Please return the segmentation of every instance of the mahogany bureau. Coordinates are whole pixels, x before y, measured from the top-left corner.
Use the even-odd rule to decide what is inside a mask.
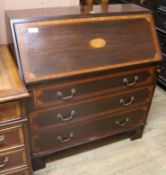
[[[8,32],[8,40],[15,56],[19,71],[30,94],[28,110],[29,124],[29,130],[31,157],[34,170],[44,166],[43,158],[47,155],[72,147],[96,140],[122,133],[126,133],[133,140],[141,137],[145,126],[156,83],[156,79],[158,72],[158,66],[161,61],[161,55],[157,37],[151,13],[149,10],[135,5],[130,4],[128,5],[113,5],[109,6],[104,10],[94,5],[93,11],[89,11],[87,7],[77,7],[55,8],[8,11],[6,17]]]
[[[0,103],[0,175],[31,175],[32,173],[30,162],[29,153],[29,148],[27,141],[28,141],[26,137],[27,119],[25,111],[25,98],[29,96],[27,90],[19,76],[17,70],[16,66],[14,64],[13,59],[10,54],[9,49],[5,46],[0,45]]]

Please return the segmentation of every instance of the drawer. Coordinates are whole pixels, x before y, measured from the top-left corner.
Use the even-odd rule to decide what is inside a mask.
[[[0,123],[12,121],[17,120],[22,118],[22,116],[21,105],[19,101],[13,101],[15,102],[10,102],[2,104],[0,104]]]
[[[159,80],[166,82],[166,55],[163,55],[163,62],[162,62],[159,76]]]
[[[18,151],[13,151],[1,154],[0,155],[0,175],[3,172],[11,171],[15,169],[21,168],[27,165],[27,159],[25,150],[16,150]]]
[[[19,126],[21,125],[18,126],[7,128],[0,130],[0,151],[2,151],[13,148],[18,147],[24,145],[23,129],[23,126]]]
[[[158,28],[166,32],[166,12],[164,12],[159,10],[155,13],[154,14],[156,25]]]
[[[132,89],[139,86],[143,85],[150,84],[153,82],[155,70],[155,67],[148,67],[150,68],[145,68],[141,69],[118,73],[119,74],[114,74],[108,73],[104,75],[96,76],[88,78],[75,79],[71,79],[67,81],[63,81],[52,84],[47,85],[38,87],[33,90],[34,104],[35,108],[40,108],[49,106],[54,105],[62,105],[66,104],[70,102],[76,102],[83,99],[87,99],[93,97],[93,96],[97,96],[103,93],[105,93]]]
[[[166,34],[162,34],[161,32],[158,32],[159,42],[160,40],[160,45],[162,52],[166,54]]]
[[[64,124],[68,125],[69,123],[78,122],[82,120],[98,116],[102,113],[108,113],[117,111],[122,110],[128,110],[136,106],[140,105],[144,105],[148,104],[151,98],[153,90],[152,86],[141,88],[140,88],[136,90],[121,93],[113,95],[111,93],[106,95],[101,96],[97,98],[93,98],[86,101],[80,102],[73,104],[55,108],[56,107],[42,110],[39,110],[35,112],[30,113],[30,117],[31,129],[36,130],[47,127],[56,126],[63,124],[64,126]]]
[[[44,152],[51,151],[58,151],[76,145],[81,144],[85,142],[89,142],[103,137],[119,133],[135,127],[141,125],[145,124],[146,117],[146,113],[147,109],[145,108],[141,108],[143,109],[136,109],[129,112],[116,114],[112,115],[112,114],[103,115],[99,118],[95,120],[92,119],[87,121],[83,122],[73,125],[69,125],[66,127],[62,126],[57,128],[58,127],[52,127],[45,129],[40,129],[31,133],[31,137],[32,149],[33,154],[40,154],[40,153],[44,154]]]
[[[30,173],[28,169],[23,169],[25,170],[16,170],[3,174],[4,175],[30,175]]]
[[[159,0],[160,6],[162,6],[166,8],[166,1],[164,0]]]

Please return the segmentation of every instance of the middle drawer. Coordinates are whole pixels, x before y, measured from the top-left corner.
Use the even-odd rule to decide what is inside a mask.
[[[30,113],[30,117],[31,129],[34,130],[42,129],[56,125],[56,126],[64,124],[71,122],[80,122],[80,120],[84,120],[90,118],[92,118],[105,113],[115,112],[117,111],[124,110],[128,111],[130,109],[140,105],[145,105],[149,103],[150,102],[153,91],[153,86],[149,86],[130,91],[120,93],[113,95],[111,93],[106,95],[95,98],[92,98],[88,100],[79,102],[75,104],[69,104],[64,106],[51,108],[40,110],[35,111]]]
[[[8,150],[6,149],[11,149],[25,145],[24,144],[23,130],[23,126],[22,125],[18,125],[18,126],[11,127],[3,129],[0,130],[0,152],[3,151]]]

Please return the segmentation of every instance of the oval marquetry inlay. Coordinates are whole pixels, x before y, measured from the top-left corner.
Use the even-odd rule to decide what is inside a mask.
[[[102,38],[97,38],[90,40],[90,42],[89,43],[92,48],[101,48],[105,47],[106,43],[106,41]]]

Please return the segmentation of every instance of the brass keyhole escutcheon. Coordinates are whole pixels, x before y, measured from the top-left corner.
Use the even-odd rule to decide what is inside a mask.
[[[102,38],[97,38],[90,40],[90,42],[89,43],[92,48],[96,48],[96,49],[105,47],[106,45],[106,41]]]

